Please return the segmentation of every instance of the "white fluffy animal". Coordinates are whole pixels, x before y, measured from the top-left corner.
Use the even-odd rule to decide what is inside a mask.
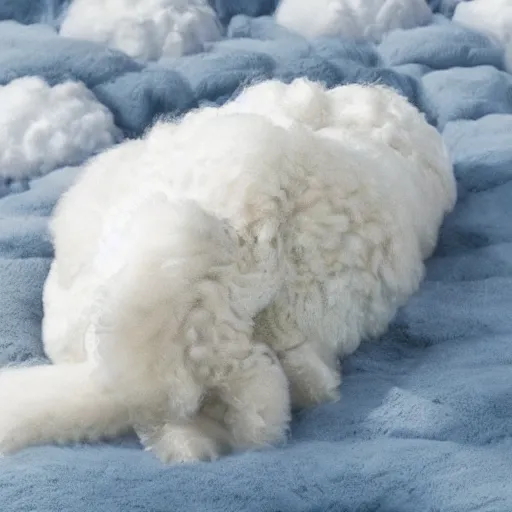
[[[286,28],[309,38],[324,36],[334,36],[380,42],[387,33],[397,29],[406,29],[427,24],[432,20],[432,12],[425,0],[281,0],[276,11],[275,16],[277,23]]]
[[[388,88],[351,85],[328,90],[303,78],[288,85],[271,80],[247,89],[234,101],[218,109],[206,108],[191,113],[178,123],[159,123],[143,139],[126,142],[91,160],[77,182],[59,202],[52,224],[56,255],[44,291],[43,343],[54,366],[6,369],[0,376],[0,451],[10,452],[35,443],[100,438],[134,426],[145,446],[167,461],[213,459],[225,449],[259,446],[284,438],[289,417],[289,384],[293,405],[304,406],[338,398],[340,377],[337,358],[355,351],[361,340],[381,334],[396,311],[418,287],[423,275],[423,260],[432,252],[444,214],[454,206],[456,183],[440,136],[406,100]]]

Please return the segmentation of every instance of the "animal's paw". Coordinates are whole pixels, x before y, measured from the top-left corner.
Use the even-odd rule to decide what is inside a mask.
[[[157,433],[146,439],[140,438],[146,450],[151,451],[164,463],[182,463],[198,461],[211,461],[219,458],[219,449],[216,441],[209,437],[193,424],[165,424]]]
[[[299,409],[311,407],[326,403],[339,401],[341,396],[339,389],[340,380],[325,384],[305,387],[304,386],[291,384],[291,395],[292,407],[295,409]]]
[[[305,408],[314,406],[328,402],[334,402],[340,400],[340,393],[339,389],[341,381],[341,377],[339,371],[328,366],[317,355],[307,354],[312,357],[307,357],[297,351],[285,354],[282,360],[282,363],[290,382],[290,391],[292,408]]]

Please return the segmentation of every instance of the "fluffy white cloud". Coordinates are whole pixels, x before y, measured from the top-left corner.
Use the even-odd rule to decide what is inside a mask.
[[[73,0],[61,26],[60,35],[100,42],[124,52],[132,57],[147,61],[156,60],[162,57],[173,57],[203,51],[205,42],[217,40],[221,35],[221,26],[214,11],[205,0]]]
[[[474,0],[470,2],[463,2],[458,4],[454,13],[453,20],[468,27],[486,34],[496,40],[504,46],[506,55],[506,64],[508,69],[512,71],[512,0]]]
[[[355,39],[363,39],[374,42],[380,42],[385,34],[395,29],[404,28],[411,28],[428,23],[432,17],[432,12],[425,0],[282,0],[275,14],[277,22],[282,26],[309,38],[321,36],[337,36]]]
[[[119,129],[114,124],[113,117],[109,110],[99,103],[91,92],[81,83],[68,82],[51,87],[39,77],[25,77],[13,81],[4,86],[0,86],[0,177],[17,179],[41,175],[61,166],[77,164],[93,154],[115,143],[121,136]]]

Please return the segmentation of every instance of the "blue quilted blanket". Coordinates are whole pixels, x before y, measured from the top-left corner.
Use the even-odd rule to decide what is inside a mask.
[[[201,52],[144,61],[100,43],[58,34],[69,0],[0,0],[0,86],[12,85],[21,77],[40,76],[51,88],[70,80],[84,84],[81,93],[103,117],[107,136],[85,153],[72,148],[52,160],[53,142],[45,145],[38,158],[22,153],[14,158],[6,141],[15,140],[4,110],[17,113],[18,104],[0,87],[0,364],[45,359],[40,338],[42,288],[53,254],[46,223],[59,196],[73,182],[81,161],[123,137],[137,137],[160,116],[175,116],[201,104],[222,104],[249,83],[273,76],[286,81],[304,75],[332,86],[349,82],[381,82],[393,86],[416,104],[442,133],[454,161],[459,191],[458,206],[446,221],[422,289],[397,316],[387,334],[377,343],[367,343],[344,363],[343,400],[295,415],[290,440],[285,447],[227,457],[217,462],[167,467],[145,452],[132,437],[98,445],[32,448],[0,460],[0,508],[2,512],[257,511],[504,512],[512,512],[512,75],[505,72],[503,48],[495,40],[450,21],[458,0],[429,2],[435,15],[429,25],[390,32],[381,42],[347,40],[340,37],[320,37],[308,40],[277,25],[272,17],[275,0],[211,0],[223,27],[222,39],[206,44]],[[24,117],[40,115],[31,110]]]

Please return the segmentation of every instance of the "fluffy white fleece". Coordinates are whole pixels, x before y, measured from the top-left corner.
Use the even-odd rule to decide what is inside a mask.
[[[457,5],[453,17],[453,21],[486,34],[500,43],[504,46],[505,52],[506,66],[509,71],[512,71],[512,0],[473,0],[470,2],[462,2]]]
[[[426,24],[431,20],[432,12],[425,0],[281,0],[275,14],[276,21],[282,26],[298,33],[308,38],[323,36],[337,36],[354,39],[363,39],[374,42],[380,42],[384,35],[395,29],[405,29]]]
[[[79,163],[92,154],[112,145],[122,136],[114,124],[113,116],[108,109],[98,102],[92,93],[82,83],[68,82],[51,87],[39,77],[23,77],[0,87],[0,177],[17,179],[28,178],[43,174],[61,166]]]
[[[43,333],[45,348],[55,366],[7,370],[0,374],[0,449],[6,453],[34,443],[101,437],[134,426],[145,446],[166,461],[212,459],[227,449],[259,446],[284,438],[289,417],[289,392],[294,405],[300,407],[338,398],[340,377],[338,357],[355,351],[361,340],[381,334],[396,311],[418,287],[423,275],[423,260],[432,253],[443,216],[455,203],[455,180],[441,137],[414,107],[390,88],[350,85],[329,90],[302,78],[288,85],[271,80],[247,89],[238,99],[218,109],[205,108],[187,115],[181,122],[157,124],[144,139],[126,142],[89,161],[80,179],[60,201],[52,223],[56,255],[45,286]]]
[[[221,27],[216,15],[206,0],[73,0],[61,25],[60,34],[64,36],[100,42],[124,52],[132,57],[147,61],[156,60],[162,57],[174,57],[202,51],[206,42],[217,40],[221,35]]]

